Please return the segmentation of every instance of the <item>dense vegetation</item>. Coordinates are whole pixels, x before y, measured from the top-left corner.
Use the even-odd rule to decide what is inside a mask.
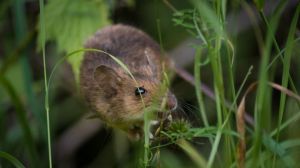
[[[229,1],[223,0],[207,1],[155,0],[151,1],[133,0],[50,0],[46,1],[12,0],[1,0],[0,5],[0,163],[0,168],[13,167],[158,167],[166,168],[197,167],[296,167],[299,159],[300,134],[298,130],[300,115],[300,99],[299,95],[300,83],[299,17],[300,5],[298,0],[283,0],[269,1],[259,0],[247,1],[239,0]],[[179,117],[158,132],[154,140],[149,140],[148,122],[145,123],[145,138],[137,142],[131,142],[124,133],[116,129],[108,128],[97,119],[91,119],[87,108],[78,91],[78,75],[80,63],[84,52],[83,44],[96,30],[114,23],[122,23],[135,26],[145,31],[161,45],[162,51],[168,54],[178,66],[178,70],[170,84],[166,83],[176,95],[180,103],[176,113]],[[183,74],[182,69],[186,70],[189,74]],[[144,115],[147,122],[149,115]]]

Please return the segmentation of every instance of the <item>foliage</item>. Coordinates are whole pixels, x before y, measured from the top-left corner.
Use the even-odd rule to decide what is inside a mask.
[[[42,0],[39,8],[36,1],[16,1],[6,0],[0,3],[0,18],[4,20],[0,25],[0,41],[4,44],[0,48],[0,167],[52,167],[52,159],[54,166],[71,167],[151,167],[177,168],[190,167],[296,167],[299,159],[300,134],[298,130],[300,117],[299,76],[299,36],[299,22],[300,4],[294,5],[293,1],[280,0],[273,4],[271,10],[267,10],[266,1],[260,0],[246,1],[242,0],[230,1],[200,1],[194,0],[186,1],[176,0],[172,1],[96,0],[48,0],[44,10]],[[179,101],[183,100],[190,103],[181,103],[172,120],[160,122],[152,135],[153,111],[164,111],[163,105],[157,105],[145,110],[144,121],[144,138],[137,142],[130,142],[123,133],[103,127],[98,128],[94,126],[82,128],[81,122],[94,123],[83,115],[88,110],[81,99],[75,96],[65,77],[60,78],[62,64],[66,59],[72,65],[77,81],[80,63],[84,52],[107,52],[91,49],[82,49],[86,39],[98,29],[111,23],[110,18],[117,20],[127,18],[123,23],[130,23],[146,31],[154,38],[159,37],[160,47],[175,45],[174,41],[181,41],[184,35],[190,41],[188,46],[184,42],[185,51],[178,57],[172,57],[177,61],[186,61],[191,52],[194,59],[186,67],[187,71],[192,71],[195,75],[185,78],[192,86],[176,77],[174,81],[169,81],[168,75],[164,71],[163,91],[173,87]],[[107,53],[115,61],[134,79],[128,68],[114,56]],[[65,137],[71,138],[61,148],[56,147]],[[35,53],[36,48],[42,51],[44,61],[42,66],[40,55]],[[59,155],[69,150],[71,155],[64,157]],[[248,25],[247,29],[237,30],[244,25]],[[85,134],[94,129],[92,136]],[[77,143],[79,147],[67,148]],[[14,31],[9,31],[12,22]],[[45,105],[47,113],[41,108]],[[243,18],[243,11],[248,15]],[[38,19],[38,8],[41,14]],[[10,10],[13,14],[5,14]],[[174,25],[168,25],[172,21]]]
[[[69,53],[83,47],[84,43],[88,37],[92,35],[99,29],[104,26],[109,24],[110,22],[108,19],[108,6],[104,0],[95,0],[91,1],[79,0],[50,0],[45,7],[45,18],[46,41],[56,41],[59,50],[64,52]],[[75,56],[68,58],[69,63],[72,65],[75,76],[78,81],[79,68],[82,58],[82,53]],[[39,35],[39,44],[41,47],[41,35]]]

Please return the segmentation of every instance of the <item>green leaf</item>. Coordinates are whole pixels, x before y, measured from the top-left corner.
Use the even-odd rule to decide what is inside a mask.
[[[108,7],[104,0],[94,0],[90,1],[82,0],[49,0],[45,7],[45,21],[46,37],[46,41],[55,41],[57,44],[59,52],[65,52],[69,53],[73,51],[78,49],[83,48],[84,43],[88,37],[94,34],[97,30],[104,26],[109,24],[110,22],[108,19]],[[75,76],[76,80],[78,81],[80,65],[82,59],[83,53],[80,53],[75,56],[69,57],[68,61],[72,66]],[[39,50],[41,47],[41,35],[39,32]]]

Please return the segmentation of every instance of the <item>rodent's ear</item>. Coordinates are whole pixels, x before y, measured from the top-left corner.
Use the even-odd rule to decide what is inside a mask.
[[[121,83],[121,79],[120,77],[115,70],[107,66],[103,65],[101,65],[96,68],[94,72],[94,78],[98,84],[103,90],[108,90],[106,91],[110,92],[113,90],[118,90],[118,88]]]
[[[158,66],[154,64],[156,63],[152,60],[155,60],[155,55],[154,51],[149,48],[145,48],[144,52],[146,56],[148,65],[151,67],[152,73],[154,75],[156,75],[157,71],[156,67]]]

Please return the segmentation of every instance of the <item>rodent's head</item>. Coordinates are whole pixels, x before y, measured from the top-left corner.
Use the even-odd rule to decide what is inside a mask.
[[[119,67],[118,68],[105,65],[101,65],[96,68],[94,72],[94,79],[97,84],[98,89],[93,92],[95,98],[94,99],[91,104],[104,120],[111,124],[127,131],[136,127],[141,127],[143,116],[143,112],[148,108],[154,108],[158,109],[164,99],[166,100],[165,109],[170,111],[176,108],[177,104],[175,96],[163,86],[160,78],[155,77],[153,66],[149,63],[145,63],[142,67],[129,68],[129,69],[134,77],[134,79],[128,74],[127,74],[123,68]]]
[[[137,133],[134,131],[136,127],[142,128],[143,124],[143,113],[145,109],[155,104],[160,106],[163,101],[164,96],[166,99],[166,108],[170,110],[174,109],[178,105],[175,97],[171,92],[162,90],[163,72],[162,64],[166,65],[167,70],[169,62],[162,58],[159,45],[143,32],[133,27],[121,25],[116,25],[105,28],[98,32],[86,42],[86,48],[100,49],[115,56],[125,64],[133,75],[135,79],[134,81],[126,71],[106,54],[92,51],[88,51],[85,53],[80,72],[80,84],[81,90],[90,107],[100,116],[100,118],[110,125],[120,128],[128,132]]]

